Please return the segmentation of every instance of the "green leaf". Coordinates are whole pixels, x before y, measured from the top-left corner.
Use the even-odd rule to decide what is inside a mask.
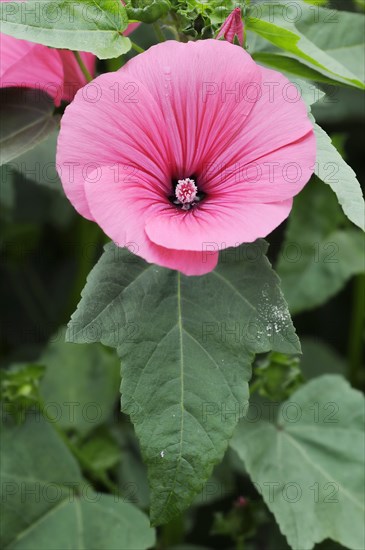
[[[58,123],[58,118],[53,116],[54,104],[51,98],[43,92],[26,89],[4,88],[0,90],[0,145],[1,149],[0,158],[0,165],[7,163],[32,148],[45,139],[54,131]],[[3,2],[0,7],[5,5]]]
[[[304,64],[334,81],[364,89],[363,76],[361,65],[361,60],[353,59],[349,62],[351,56],[358,53],[364,40],[363,33],[363,25],[361,16],[317,7],[311,7],[299,1],[292,3],[279,2],[258,4],[251,7],[246,23],[246,28],[258,34],[285,52],[287,57],[298,59]]]
[[[364,482],[363,445],[364,399],[361,393],[351,388],[342,377],[335,375],[326,375],[309,382],[295,393],[279,409],[275,424],[263,420],[253,421],[258,415],[257,406],[250,420],[243,420],[234,434],[232,445],[243,461],[251,478],[275,517],[290,546],[295,550],[311,550],[315,544],[329,537],[346,547],[355,550],[364,547]]]
[[[329,0],[305,0],[303,1],[309,4],[316,5],[324,5],[329,2],[327,1]]]
[[[37,408],[26,414],[25,422],[17,425],[5,414],[2,425],[1,466],[1,485],[3,492],[3,511],[1,515],[2,527],[1,531],[2,545],[6,546],[12,542],[33,524],[38,521],[51,511],[58,501],[63,501],[73,495],[73,486],[77,486],[82,483],[81,473],[77,463],[64,444],[52,427],[43,417]]]
[[[143,463],[138,444],[138,440],[132,430],[128,426],[124,425],[122,431],[118,426],[114,426],[113,434],[118,440],[122,457],[116,471],[116,475],[119,489],[121,493],[126,496],[128,502],[132,503],[143,509],[148,509],[150,504],[147,471],[146,465]]]
[[[248,382],[255,353],[266,352],[272,349],[286,353],[299,353],[300,347],[275,275],[265,255],[267,244],[262,241],[222,252],[219,268],[203,277],[190,277],[150,264],[111,244],[106,247],[104,255],[89,276],[80,304],[69,326],[68,339],[77,342],[99,340],[106,345],[117,347],[122,363],[122,410],[130,416],[141,444],[143,457],[148,466],[151,491],[151,519],[154,524],[166,522],[188,506],[211,474],[214,465],[221,460],[239,417],[243,414],[248,395]]]
[[[65,500],[58,504],[41,523],[34,524],[13,543],[6,548],[17,550],[56,550],[62,548],[82,548],[86,550],[98,549],[103,550],[125,550],[146,549],[152,547],[155,539],[153,530],[149,526],[147,517],[138,510],[129,504],[117,501],[111,495],[94,493],[90,491],[86,500],[75,497],[72,502]]]
[[[44,377],[40,385],[40,392],[51,416],[62,428],[74,430],[83,433],[87,433],[108,420],[111,416],[115,407],[118,395],[119,383],[119,362],[117,356],[112,352],[97,344],[78,346],[64,342],[64,331],[60,330],[38,360],[39,363],[47,367]]]
[[[26,4],[17,2],[0,3],[0,18],[2,32],[18,38],[27,40],[56,48],[62,48],[90,52],[102,59],[117,57],[129,51],[131,47],[131,41],[122,35],[128,24],[128,19],[125,8],[120,0],[84,0],[80,2],[71,2],[67,0],[56,0],[39,2],[38,0],[28,0]]]
[[[319,179],[328,184],[335,193],[342,208],[347,217],[356,225],[365,231],[365,204],[361,187],[355,173],[352,169],[345,161],[332,143],[331,139],[321,127],[316,124],[312,116],[317,144],[317,158],[315,172]]]
[[[279,257],[277,269],[282,282],[282,288],[292,314],[320,306],[343,288],[347,281],[356,274],[364,272],[364,236],[360,230],[351,228],[341,228],[345,219],[334,195],[329,188],[314,178],[294,200],[294,206],[290,217],[284,242]]]
[[[91,433],[87,440],[82,442],[79,448],[79,452],[83,455],[88,464],[92,466],[94,470],[106,471],[119,464],[121,457],[120,449],[117,442],[111,434],[104,426]]]
[[[360,81],[363,83],[365,78],[365,38],[364,34],[365,16],[360,14],[343,11],[337,11],[333,9],[313,8],[307,10],[303,10],[303,14],[298,21],[297,26],[300,31],[319,48],[346,68]]]
[[[168,12],[171,7],[169,0],[145,0],[144,2],[140,0],[129,0],[126,8],[129,19],[139,21],[146,23],[152,23],[163,17],[167,15]]]
[[[309,110],[312,105],[323,99],[325,97],[325,93],[312,83],[305,80],[300,79],[294,76],[287,75],[290,80],[297,88],[301,98],[306,104]]]
[[[30,180],[53,190],[59,191],[63,195],[63,189],[55,166],[56,150],[59,129],[57,128],[47,135],[47,139],[43,140],[34,147],[23,154],[22,154],[10,163],[8,163],[9,170],[12,169],[21,174],[29,181]]]
[[[304,10],[298,21],[297,27],[305,36],[332,59],[348,70],[357,78],[361,85],[359,87],[364,90],[365,70],[365,52],[364,48],[365,44],[363,29],[365,24],[365,17],[358,14],[344,11],[337,11],[333,9],[325,9],[316,7]]]
[[[333,85],[339,84],[336,80],[322,74],[318,71],[302,63],[297,59],[278,53],[263,52],[252,53],[252,56],[256,62],[284,73],[289,73],[304,78],[318,82],[321,82]]]
[[[149,527],[147,517],[131,505],[113,496],[94,492],[82,478],[78,465],[58,435],[38,411],[28,414],[25,423],[17,426],[6,415],[2,427],[1,465],[2,464],[1,478],[3,511],[1,518],[2,524],[2,545],[7,550],[58,550],[62,548],[75,548],[109,550],[125,550],[146,549],[154,545],[154,531]]]

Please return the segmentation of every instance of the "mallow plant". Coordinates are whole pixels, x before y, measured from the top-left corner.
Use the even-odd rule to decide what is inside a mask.
[[[364,201],[358,178],[314,117],[335,90],[364,90],[362,13],[336,10],[325,2],[297,0],[251,1],[146,0],[1,1],[2,164],[6,173],[19,173],[25,162],[43,162],[40,152],[54,142],[48,161],[54,176],[50,186],[43,177],[34,178],[60,196],[77,223],[87,223],[83,232],[68,314],[68,326],[29,362],[8,360],[1,379],[3,410],[3,545],[8,549],[93,548],[105,549],[194,548],[184,536],[202,493],[209,503],[217,498],[216,491],[206,492],[223,468],[232,478],[251,480],[257,503],[242,490],[228,511],[217,513],[210,529],[225,547],[310,549],[327,538],[353,550],[364,548],[363,398],[360,392],[364,280]],[[355,303],[351,326],[349,369],[321,369],[322,355],[315,355],[309,376],[292,316],[320,306],[339,292],[355,276]],[[130,437],[140,458],[138,474],[119,465]],[[270,511],[278,526],[276,538],[257,536]],[[121,385],[118,418],[114,415],[115,389]],[[48,403],[63,403],[56,419]],[[135,482],[139,498],[127,498]],[[90,402],[96,404],[97,416],[90,414]],[[85,257],[86,243],[94,247]],[[75,402],[83,407],[76,415]]]

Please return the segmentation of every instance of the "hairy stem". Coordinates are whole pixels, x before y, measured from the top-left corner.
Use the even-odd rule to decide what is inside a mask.
[[[91,82],[93,79],[82,59],[80,53],[77,51],[73,51],[73,53],[78,64],[87,82]]]
[[[135,51],[139,53],[143,53],[145,50],[137,44],[132,41],[131,40],[132,47]]]
[[[167,40],[166,39],[162,31],[158,22],[154,22],[152,25],[157,38],[159,42],[163,42]]]

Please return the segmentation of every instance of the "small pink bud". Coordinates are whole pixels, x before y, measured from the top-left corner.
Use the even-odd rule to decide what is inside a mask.
[[[217,39],[224,37],[228,41],[232,43],[234,42],[234,37],[237,36],[240,45],[243,46],[244,29],[243,26],[241,10],[240,8],[235,8],[230,14],[225,21],[221,27],[216,38]]]
[[[242,496],[241,496],[239,497],[238,497],[234,504],[236,508],[242,508],[246,507],[248,503],[248,499]]]

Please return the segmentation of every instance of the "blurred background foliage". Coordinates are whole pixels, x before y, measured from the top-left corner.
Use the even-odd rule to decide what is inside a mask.
[[[114,352],[98,345],[76,345],[64,343],[64,327],[76,307],[88,273],[100,255],[106,239],[98,227],[77,215],[63,194],[54,167],[56,134],[6,166],[1,166],[0,226],[1,282],[1,398],[12,411],[22,411],[34,407],[44,410],[66,450],[77,459],[85,479],[98,491],[116,495],[146,511],[149,503],[147,476],[130,420],[119,412],[119,362]],[[253,399],[268,398],[281,402],[305,381],[329,372],[347,375],[355,387],[362,388],[365,382],[363,364],[363,322],[365,307],[365,281],[355,268],[337,282],[336,291],[309,307],[293,307],[295,326],[302,342],[303,356],[289,364],[287,358],[276,355],[259,359],[252,387]],[[284,550],[288,547],[271,514],[246,474],[234,451],[230,450],[188,512],[168,525],[158,528],[157,549],[171,548],[189,550],[209,548],[232,548],[250,550]],[[364,189],[365,107],[363,92],[352,88],[331,87],[323,83],[319,85],[327,94],[327,99],[312,107],[316,120],[333,139],[347,161],[355,171]],[[292,214],[313,229],[311,215],[315,209],[318,217],[329,215],[335,222],[328,232],[318,227],[318,243],[337,242],[331,232],[349,226],[342,212],[331,210],[331,192],[323,186],[321,193],[313,183],[297,200]],[[294,217],[270,235],[269,258],[274,265],[281,266],[285,235],[289,224],[296,225]],[[151,26],[143,25],[134,34],[133,40],[146,49],[156,41]],[[326,4],[332,7],[349,11],[364,10],[364,1],[338,0]],[[117,69],[122,63],[121,59],[99,62],[100,71]],[[314,285],[328,268],[322,258],[317,262]],[[326,541],[315,548],[326,550],[341,548],[336,543]],[[340,264],[334,264],[334,277],[349,259],[340,257]],[[28,452],[33,453],[36,443],[29,440]],[[317,242],[316,227],[310,236]]]

